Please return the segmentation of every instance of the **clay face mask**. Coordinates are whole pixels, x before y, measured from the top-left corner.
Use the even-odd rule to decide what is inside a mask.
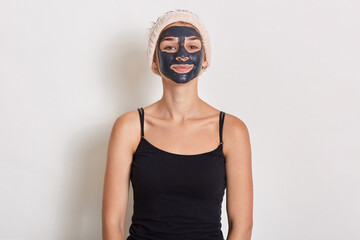
[[[197,77],[201,71],[204,54],[199,33],[194,28],[186,26],[173,26],[164,30],[159,37],[158,48],[158,56],[161,73],[170,79],[177,83],[186,83]]]

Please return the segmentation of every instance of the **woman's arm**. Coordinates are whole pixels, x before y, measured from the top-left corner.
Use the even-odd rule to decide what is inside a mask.
[[[130,179],[130,174],[134,144],[136,140],[134,136],[134,122],[136,116],[134,112],[130,112],[124,114],[117,119],[114,124],[112,130],[108,144],[106,170],[105,170],[102,210],[102,232],[103,240],[125,240],[125,220],[128,201]]]
[[[226,240],[250,240],[253,226],[253,188],[252,175],[251,152],[249,133],[247,128],[244,122],[234,116],[227,114],[224,124],[224,152],[226,159],[226,172],[227,180],[226,205],[229,227],[229,232]]]

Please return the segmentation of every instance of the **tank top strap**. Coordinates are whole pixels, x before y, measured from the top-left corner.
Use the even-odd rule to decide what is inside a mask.
[[[220,110],[219,121],[219,129],[220,143],[222,146],[223,142],[222,140],[223,126],[225,116],[225,112],[221,111]]]
[[[139,113],[140,120],[141,130],[141,136],[143,139],[144,135],[144,111],[142,107],[141,107],[137,109]]]

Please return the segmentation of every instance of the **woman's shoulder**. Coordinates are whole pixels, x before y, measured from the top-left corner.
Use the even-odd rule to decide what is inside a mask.
[[[135,127],[137,122],[139,122],[139,113],[137,109],[135,109],[125,112],[117,117],[114,122],[114,127],[118,128],[122,129],[120,128],[127,129],[125,128],[131,129]]]
[[[240,117],[236,115],[222,110],[225,114],[225,116],[227,120],[228,124],[234,125],[238,127],[242,128],[246,127],[246,125],[243,119]]]
[[[242,119],[234,114],[229,113],[225,113],[223,128],[223,153],[227,159],[238,159],[231,156],[240,156],[240,154],[248,151],[250,144],[250,139],[248,127]]]
[[[116,138],[123,144],[125,144],[129,146],[134,150],[135,150],[139,141],[141,137],[141,127],[139,113],[137,109],[134,109],[129,111],[125,112],[117,117],[114,122],[113,124],[111,136],[112,135]]]
[[[247,137],[249,133],[248,127],[247,126],[243,119],[235,115],[224,111],[225,112],[224,119],[223,131],[224,137],[224,142],[227,138],[229,140],[227,141],[231,141],[241,138]]]

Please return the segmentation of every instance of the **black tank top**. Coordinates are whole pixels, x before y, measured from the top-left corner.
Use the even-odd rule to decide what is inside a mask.
[[[133,189],[133,210],[132,221],[127,240],[224,240],[221,228],[221,207],[226,186],[225,157],[222,150],[222,131],[225,113],[220,110],[219,119],[219,136],[220,142],[217,148],[211,151],[198,154],[188,155],[176,154],[159,149],[146,140],[144,136],[144,111],[142,106],[139,110],[141,130],[141,139],[133,157],[130,177]]]

